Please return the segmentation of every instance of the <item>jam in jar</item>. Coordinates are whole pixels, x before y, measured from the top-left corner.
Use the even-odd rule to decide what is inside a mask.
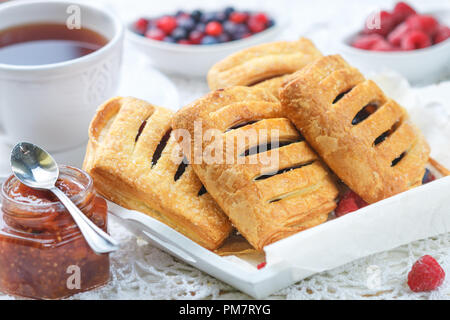
[[[36,190],[23,185],[16,177],[12,176],[3,184],[1,190],[2,205],[0,213],[0,291],[13,295],[42,299],[56,299],[65,297],[100,286],[108,282],[110,275],[108,254],[97,255],[89,246],[67,210],[50,191]],[[81,210],[88,217],[99,227],[106,232],[107,228],[107,205],[105,200],[97,196],[94,190],[92,180],[88,174],[79,169],[67,166],[61,166],[59,179],[56,184]]]

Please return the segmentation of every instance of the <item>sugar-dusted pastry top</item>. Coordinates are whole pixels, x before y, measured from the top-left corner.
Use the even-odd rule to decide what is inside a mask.
[[[280,91],[280,97],[284,111],[302,133],[305,138],[338,177],[367,202],[372,203],[420,185],[425,171],[425,166],[429,158],[429,147],[418,129],[411,124],[405,110],[393,100],[386,97],[380,88],[371,80],[366,80],[360,72],[346,63],[339,55],[322,58],[294,74],[292,78],[286,82]]]
[[[277,91],[283,79],[281,77],[292,73],[302,68],[311,62],[322,56],[320,52],[311,41],[305,38],[302,38],[296,41],[282,41],[263,44],[242,50],[229,56],[217,63],[209,70],[207,78],[209,86],[211,90],[233,86],[250,86],[261,83],[259,87],[266,87],[277,97]]]
[[[141,211],[165,223],[208,249],[216,249],[228,236],[232,228],[230,222],[208,193],[202,192],[202,185],[190,166],[179,162],[181,151],[173,136],[171,128],[172,112],[166,109],[154,106],[144,101],[129,97],[117,97],[109,100],[100,107],[91,123],[89,133],[90,138],[83,167],[93,177],[96,190],[108,199],[126,208]]]
[[[338,191],[329,173],[317,156],[310,148],[290,121],[283,117],[280,103],[277,98],[264,89],[237,86],[214,91],[180,110],[175,115],[173,121],[174,130],[187,130],[193,138],[200,127],[204,135],[212,128],[215,132],[214,139],[204,138],[199,141],[194,139],[186,142],[184,137],[178,136],[178,140],[195,171],[211,195],[221,207],[241,234],[258,250],[273,242],[326,221],[330,212],[336,207],[335,201]],[[197,157],[207,150],[211,150],[218,146],[223,148],[222,164],[219,157],[212,161]],[[279,145],[268,147],[275,137],[279,138]],[[231,155],[234,161],[226,160],[226,155]],[[256,146],[264,146],[269,148],[256,150]],[[279,133],[274,137],[273,132]]]

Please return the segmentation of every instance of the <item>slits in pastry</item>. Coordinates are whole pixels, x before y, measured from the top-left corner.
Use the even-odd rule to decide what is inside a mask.
[[[174,156],[182,153],[171,132],[172,112],[137,99],[116,97],[108,101],[99,108],[90,126],[90,138],[83,168],[93,176],[96,189],[108,199],[126,208],[141,211],[163,222],[208,249],[216,249],[230,233],[232,225],[208,193],[203,192],[204,188],[189,165],[174,162]]]
[[[330,212],[336,207],[335,200],[338,192],[330,174],[290,121],[283,117],[278,99],[264,89],[236,86],[212,92],[180,110],[174,115],[173,125],[178,140],[195,171],[211,195],[221,207],[241,234],[258,250],[273,242],[326,221]],[[188,132],[193,139],[187,139],[184,130]],[[278,145],[273,140],[276,136]]]
[[[287,116],[291,119],[307,140],[339,178],[367,202],[373,203],[421,184],[429,157],[429,148],[421,133],[409,122],[407,112],[392,99],[387,98],[379,87],[372,80],[366,80],[360,72],[346,63],[341,57],[336,55],[322,58],[296,73],[294,77],[284,85],[280,92],[280,98]]]
[[[245,49],[229,56],[216,64],[210,69],[207,78],[209,86],[211,90],[233,86],[254,86],[268,90],[278,98],[278,89],[291,73],[297,71],[322,56],[320,52],[309,39],[302,38],[297,41],[282,41],[264,44]]]

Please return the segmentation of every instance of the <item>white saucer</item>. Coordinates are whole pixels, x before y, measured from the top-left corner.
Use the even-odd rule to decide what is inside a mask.
[[[174,110],[179,109],[179,94],[174,84],[164,75],[152,67],[144,59],[134,52],[126,48],[124,53],[121,81],[117,94],[121,96],[133,96],[147,101],[155,105],[165,107]],[[78,167],[82,167],[87,142],[76,148],[52,154],[58,163]],[[12,146],[6,143],[2,137],[0,131],[0,183],[10,175],[9,156]]]

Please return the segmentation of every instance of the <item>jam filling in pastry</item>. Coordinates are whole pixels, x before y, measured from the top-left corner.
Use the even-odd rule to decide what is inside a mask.
[[[363,199],[370,204],[420,185],[425,172],[425,167],[429,158],[429,147],[419,130],[411,124],[406,111],[393,100],[386,97],[381,89],[372,80],[366,80],[360,72],[346,63],[340,56],[335,55],[321,58],[293,75],[280,90],[280,97],[285,114],[302,133],[308,142],[340,179]]]
[[[172,120],[177,139],[190,163],[208,191],[228,216],[233,224],[255,249],[260,250],[265,246],[278,240],[326,221],[330,212],[336,207],[335,201],[338,191],[331,175],[289,120],[283,117],[281,105],[277,98],[264,89],[237,86],[213,91],[177,112]],[[210,161],[198,156],[210,150],[215,150],[214,154],[220,153],[219,148],[223,148],[223,157]],[[186,140],[185,136],[178,135],[179,130],[188,132],[195,139]],[[213,129],[215,133],[213,140],[206,133]],[[268,165],[263,159],[277,159]],[[203,137],[198,135],[201,128]],[[276,137],[278,144],[272,139]],[[225,157],[231,155],[232,160]],[[268,134],[275,131],[276,135]]]
[[[172,133],[171,124],[173,113],[166,109],[154,106],[144,101],[129,97],[125,98],[117,97],[106,102],[100,107],[91,123],[89,132],[90,138],[83,168],[92,175],[97,191],[108,199],[126,208],[143,212],[157,219],[185,235],[199,244],[211,250],[218,248],[231,232],[232,226],[228,219],[202,185],[190,166],[184,162],[178,163],[174,161],[174,154],[183,154]]]
[[[301,69],[309,63],[323,56],[310,40],[302,38],[297,41],[282,41],[258,45],[241,51],[231,55],[216,64],[209,70],[207,78],[209,86],[211,90],[234,86],[256,86],[268,90],[278,98],[278,91],[281,85],[290,74]]]

